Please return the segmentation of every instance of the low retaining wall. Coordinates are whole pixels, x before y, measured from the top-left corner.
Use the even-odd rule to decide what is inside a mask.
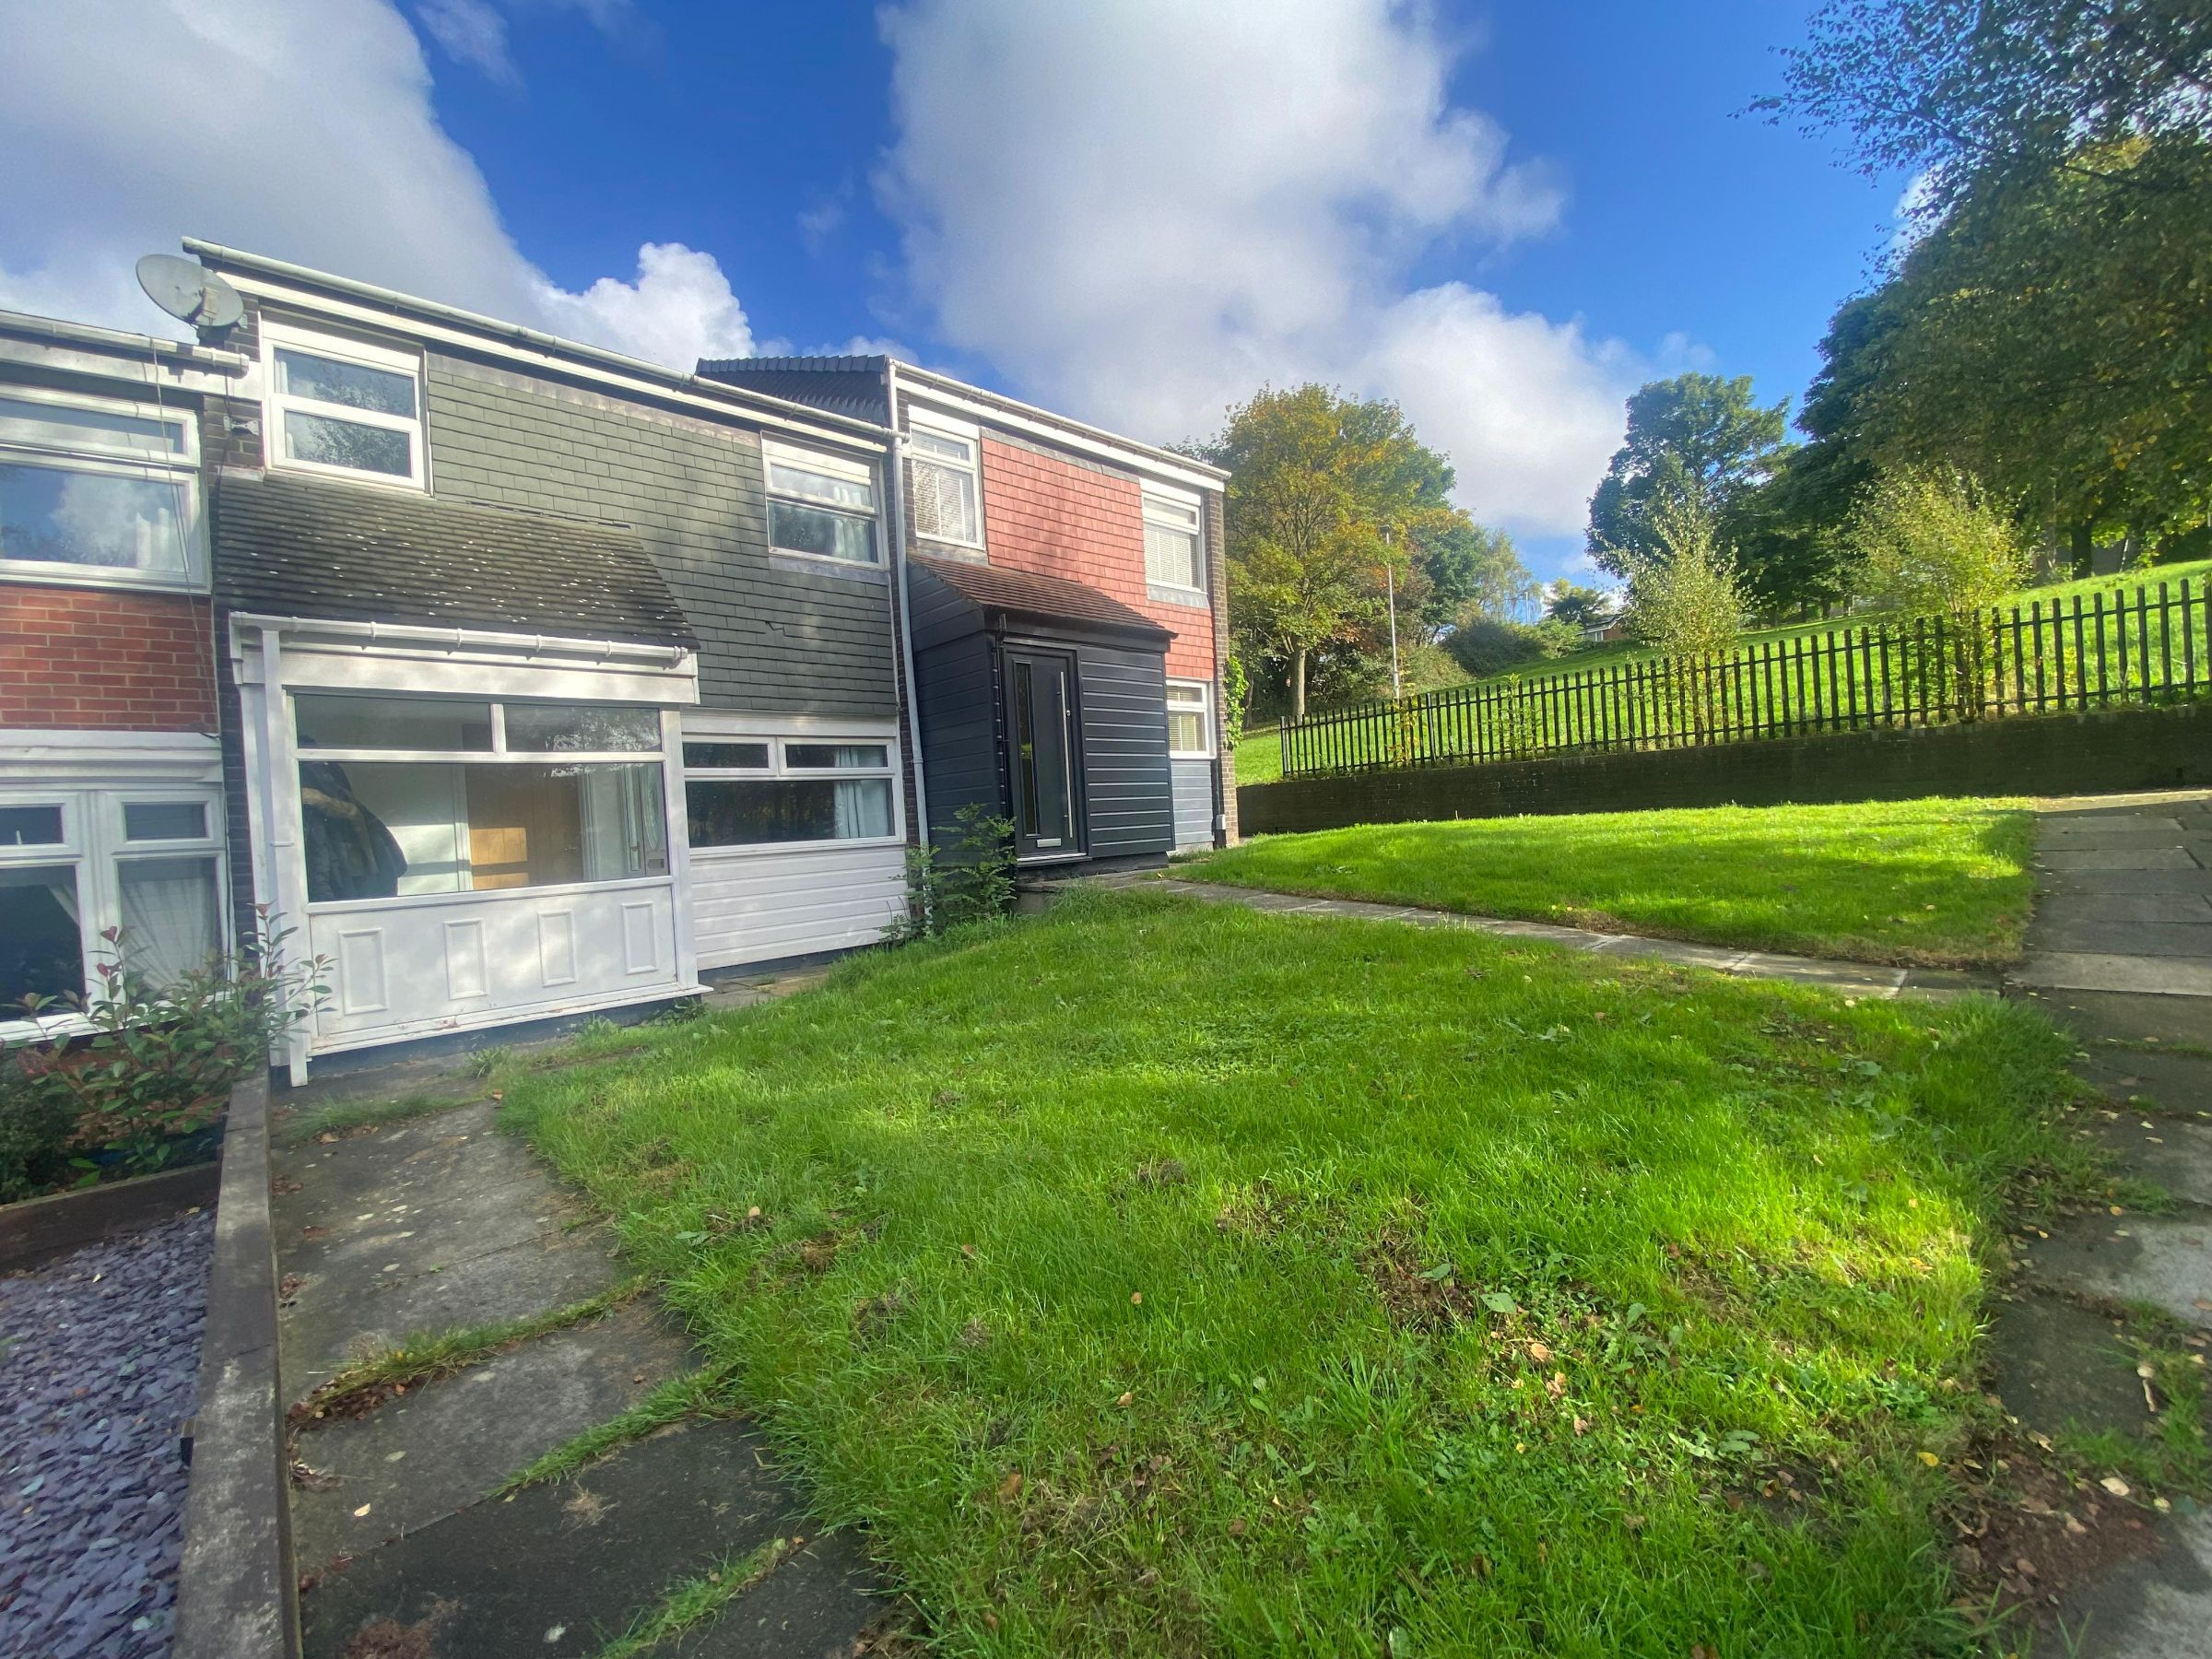
[[[295,1659],[300,1651],[296,1583],[291,1556],[282,1406],[277,1372],[276,1272],[270,1212],[268,1085],[265,1073],[240,1084],[229,1100],[200,1367],[172,1659]]]
[[[204,1207],[215,1201],[220,1171],[217,1163],[206,1163],[76,1191],[60,1193],[0,1206],[0,1269],[13,1268],[119,1234],[166,1221],[193,1207]]]
[[[2116,709],[2076,714],[2018,717],[1957,725],[1827,735],[1674,749],[1394,771],[1248,785],[1237,792],[1244,835],[1319,830],[1365,823],[1736,805],[1816,804],[1949,795],[2089,794],[2212,785],[2212,705],[2194,704],[2167,709]]]

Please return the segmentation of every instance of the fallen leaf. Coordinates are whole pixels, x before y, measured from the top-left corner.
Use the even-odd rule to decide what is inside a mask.
[[[1143,1299],[1141,1292],[1132,1292],[1130,1299],[1132,1305],[1141,1305]]]
[[[998,1495],[1002,1500],[1010,1501],[1019,1495],[1024,1483],[1024,1477],[1020,1471],[1013,1471],[1006,1476],[1000,1486]]]
[[[1935,1467],[1939,1465],[1941,1461],[1939,1456],[1934,1453],[1924,1450],[1916,1453],[1921,1461],[1929,1467]]]
[[[371,1512],[372,1504],[365,1503],[356,1508],[352,1512],[356,1519],[367,1516]]]
[[[1125,1391],[1118,1398],[1116,1402],[1117,1406],[1124,1408],[1129,1407],[1133,1404],[1134,1396],[1133,1391]]]
[[[2130,1496],[2132,1488],[2124,1479],[2116,1476],[2108,1476],[2100,1479],[2099,1484],[2107,1493],[2118,1498],[2126,1498]]]
[[[1532,1341],[1528,1347],[1528,1353],[1531,1359],[1539,1365],[1549,1363],[1553,1357],[1553,1352],[1547,1345],[1540,1341]]]

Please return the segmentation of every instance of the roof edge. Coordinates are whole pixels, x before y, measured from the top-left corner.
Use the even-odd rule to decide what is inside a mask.
[[[1209,476],[1225,483],[1231,475],[1228,469],[1155,445],[969,382],[948,374],[892,359],[888,370],[894,381],[909,379],[1051,428],[1149,460],[1157,464]]]
[[[242,372],[251,365],[243,354],[194,342],[186,342],[39,314],[0,309],[0,331],[45,336],[61,343],[107,347],[144,356],[168,358],[194,365]]]

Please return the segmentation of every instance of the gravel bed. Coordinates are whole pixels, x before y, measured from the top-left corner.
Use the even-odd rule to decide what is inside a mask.
[[[187,1476],[179,1453],[179,1430],[193,1410],[214,1218],[189,1216],[50,1260],[0,1281],[0,1656],[26,1659],[158,1659],[171,1649]]]

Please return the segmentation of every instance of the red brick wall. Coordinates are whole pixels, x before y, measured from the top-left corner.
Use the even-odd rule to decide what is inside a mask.
[[[192,596],[0,583],[0,726],[122,730],[214,730],[215,719],[208,601]]]
[[[982,498],[986,557],[994,566],[1084,582],[1175,631],[1167,654],[1167,673],[1174,677],[1213,680],[1216,667],[1211,612],[1199,607],[1155,604],[1147,599],[1139,484],[995,439],[986,433],[982,440]]]

